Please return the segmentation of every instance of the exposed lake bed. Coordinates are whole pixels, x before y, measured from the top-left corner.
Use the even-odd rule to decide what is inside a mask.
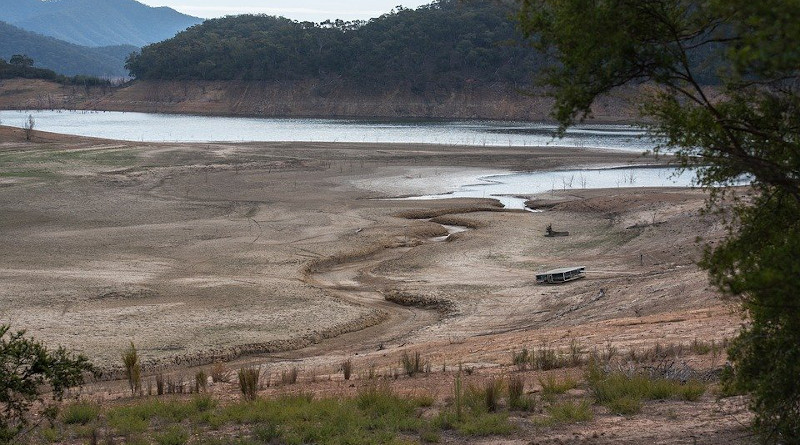
[[[389,374],[404,351],[419,351],[437,367],[461,363],[489,370],[507,365],[512,350],[544,343],[567,348],[571,340],[599,348],[611,341],[620,349],[642,347],[658,342],[691,342],[695,337],[718,340],[736,331],[739,319],[722,306],[695,263],[697,235],[711,240],[723,233],[720,223],[699,217],[705,198],[704,192],[686,187],[581,189],[578,175],[572,188],[557,187],[525,197],[548,199],[550,210],[539,213],[504,211],[494,199],[385,200],[375,198],[444,193],[484,177],[521,171],[544,173],[588,168],[637,167],[668,162],[631,152],[559,147],[497,147],[412,144],[292,142],[192,143],[103,141],[37,133],[29,143],[20,130],[0,128],[0,178],[14,181],[0,188],[0,241],[4,254],[0,264],[0,316],[41,339],[84,352],[104,368],[118,367],[119,351],[135,340],[148,372],[163,369],[176,375],[223,358],[232,367],[257,363],[273,374],[298,365],[304,383],[315,376],[336,375],[343,359],[352,358],[357,369]],[[587,278],[566,287],[535,286],[536,271],[576,263],[587,266]],[[86,389],[94,397],[123,393],[121,385],[110,381]],[[453,383],[433,376],[426,382],[444,395]],[[543,237],[546,226],[571,232],[569,237],[555,239]]]

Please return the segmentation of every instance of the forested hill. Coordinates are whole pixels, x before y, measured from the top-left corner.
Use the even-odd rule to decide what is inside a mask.
[[[402,9],[367,22],[303,23],[283,18],[247,15],[210,20],[191,28],[166,41],[147,46],[126,64],[135,78],[151,80],[330,80],[335,83],[373,90],[404,88],[419,93],[463,88],[470,85],[502,83],[522,86],[527,83],[541,61],[532,51],[519,45],[515,25],[510,18],[515,2],[501,2],[490,0],[441,0],[415,10]]]
[[[0,0],[0,21],[4,21],[26,30],[35,32],[79,45],[89,46],[134,45],[138,47],[169,38],[190,26],[200,23],[202,19],[186,15],[165,7],[154,8],[132,0]]]
[[[127,73],[124,68],[124,61],[127,56],[139,48],[128,45],[124,45],[105,47],[86,47],[73,44],[20,29],[0,21],[0,58],[8,60],[15,54],[25,55],[33,59],[36,67],[48,68],[58,73],[70,76],[79,75],[86,75],[102,77],[125,77]]]

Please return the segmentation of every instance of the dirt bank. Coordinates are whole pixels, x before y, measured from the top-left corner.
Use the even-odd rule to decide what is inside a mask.
[[[552,101],[544,96],[524,94],[513,87],[503,85],[476,88],[462,91],[420,95],[397,91],[374,94],[367,94],[310,82],[233,82],[171,81],[135,81],[120,88],[64,86],[43,81],[14,79],[0,81],[0,109],[73,109],[243,116],[282,117],[343,117],[373,119],[377,118],[476,119],[538,121],[548,120]],[[602,122],[632,121],[636,116],[636,108],[630,104],[630,98],[636,95],[636,91],[624,91],[608,97],[594,107],[593,119]]]

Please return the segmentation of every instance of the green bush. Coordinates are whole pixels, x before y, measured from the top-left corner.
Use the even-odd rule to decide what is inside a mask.
[[[552,423],[571,423],[588,421],[593,418],[593,413],[589,402],[584,400],[579,403],[569,401],[552,404],[547,409]]]
[[[68,388],[81,385],[84,380],[84,373],[95,370],[85,357],[73,355],[63,348],[50,350],[42,344],[25,336],[24,330],[12,334],[8,325],[0,325],[0,443],[10,442],[29,423],[28,414],[31,406],[38,402],[44,405],[45,413],[54,413],[44,396],[44,389],[49,388],[49,397],[54,403],[60,401]]]
[[[633,414],[640,411],[642,400],[655,400],[674,399],[690,401],[695,401],[706,392],[706,385],[697,381],[682,382],[660,378],[654,378],[644,374],[638,374],[631,376],[621,373],[607,373],[594,364],[587,370],[586,379],[598,403],[605,405],[617,414]]]
[[[178,426],[174,426],[162,433],[154,435],[155,442],[159,445],[183,445],[187,443],[189,438],[188,432],[184,429]]]
[[[66,424],[76,424],[85,425],[97,419],[100,412],[100,407],[98,404],[90,402],[77,402],[66,407],[62,414],[62,421]]]
[[[550,375],[545,379],[539,379],[543,394],[550,396],[563,394],[570,390],[575,388],[578,384],[577,380],[568,376],[565,377],[561,380],[557,380],[554,376]]]
[[[255,400],[257,396],[260,376],[260,369],[252,367],[250,368],[242,368],[237,372],[240,391],[242,394],[245,400]]]

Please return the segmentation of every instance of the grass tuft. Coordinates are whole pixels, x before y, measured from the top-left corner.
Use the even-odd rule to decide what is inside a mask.
[[[100,407],[98,404],[90,402],[77,402],[65,408],[62,414],[62,420],[65,424],[72,425],[85,425],[94,421],[98,418],[100,411]]]
[[[348,381],[351,377],[353,367],[351,359],[347,359],[342,363],[341,368],[341,369],[343,373],[344,380]]]
[[[240,390],[245,400],[256,400],[260,375],[260,368],[251,367],[249,368],[241,368],[237,373]]]
[[[404,370],[407,376],[412,377],[416,374],[424,372],[426,370],[430,371],[430,368],[421,357],[420,351],[416,351],[412,356],[406,350],[401,357],[401,363]]]
[[[189,439],[189,435],[186,430],[178,426],[173,426],[166,431],[160,434],[156,434],[154,437],[156,444],[161,445],[183,445],[187,443]]]
[[[549,416],[549,422],[554,423],[572,423],[590,421],[593,417],[593,413],[589,401],[584,400],[578,403],[571,401],[562,402],[553,404],[547,408]]]
[[[218,361],[213,364],[211,371],[211,375],[213,383],[229,383],[231,380],[231,374],[228,370],[223,363]]]
[[[199,370],[195,375],[195,392],[199,393],[207,391],[207,386],[208,376],[204,370]]]
[[[293,367],[288,370],[283,370],[281,373],[281,384],[286,385],[291,385],[296,383],[299,375],[299,371],[297,367]]]
[[[607,406],[614,413],[627,415],[634,414],[640,411],[642,401],[655,400],[676,399],[690,401],[696,401],[706,392],[706,385],[698,381],[690,381],[684,382],[651,376],[641,373],[630,376],[620,372],[610,373],[601,369],[595,364],[591,364],[586,373],[586,379],[598,403]]]
[[[575,378],[567,377],[561,380],[557,380],[554,376],[550,375],[545,379],[539,379],[539,382],[542,387],[543,394],[550,396],[563,394],[572,389],[576,388],[578,386],[578,382]]]

